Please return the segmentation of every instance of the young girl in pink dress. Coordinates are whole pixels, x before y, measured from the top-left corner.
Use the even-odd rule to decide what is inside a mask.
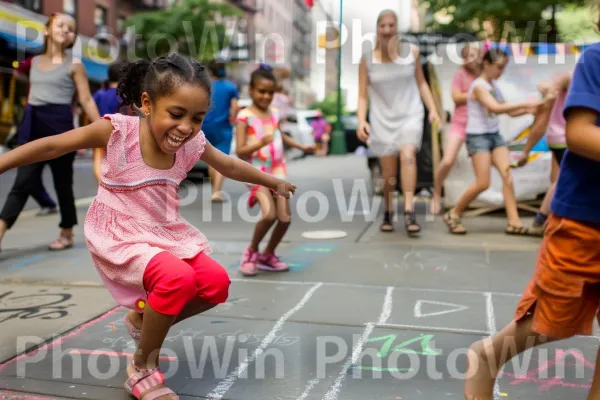
[[[280,179],[285,179],[287,173],[284,146],[294,147],[307,152],[314,152],[314,146],[302,145],[290,137],[281,133],[278,113],[272,109],[271,105],[276,87],[276,79],[269,65],[262,65],[252,73],[250,83],[250,93],[253,103],[238,113],[236,133],[236,150],[239,157],[255,167]],[[291,222],[290,209],[288,200],[274,195],[271,189],[262,185],[252,185],[249,206],[260,204],[262,215],[261,219],[257,224],[250,244],[243,253],[240,263],[240,272],[245,276],[253,276],[257,274],[258,269],[277,272],[289,270],[289,266],[275,255],[275,250],[285,234]],[[262,254],[259,250],[260,243],[277,220],[269,242]]]
[[[444,149],[444,153],[437,172],[434,187],[433,200],[431,206],[431,210],[432,214],[436,215],[440,213],[442,209],[441,201],[443,186],[444,182],[455,162],[459,151],[466,140],[467,112],[467,94],[472,83],[479,75],[481,66],[480,53],[477,47],[468,44],[461,50],[461,55],[463,60],[463,64],[457,71],[452,81],[452,98],[455,104],[455,108],[447,141]]]
[[[98,193],[88,211],[85,223],[85,235],[92,258],[99,273],[117,302],[132,310],[125,316],[125,323],[139,347],[127,369],[126,390],[138,399],[178,399],[174,392],[164,386],[164,376],[158,368],[158,354],[166,335],[173,324],[212,308],[227,299],[230,280],[225,270],[209,256],[211,250],[206,237],[182,218],[179,212],[178,187],[199,158],[230,179],[258,184],[284,197],[295,191],[294,186],[270,174],[264,173],[242,161],[226,155],[212,147],[201,130],[203,119],[209,108],[211,84],[205,68],[199,63],[178,54],[172,54],[152,61],[129,62],[122,70],[118,91],[125,105],[137,105],[146,118],[117,114],[104,116],[102,120],[78,129],[33,141],[0,157],[0,173],[22,165],[53,159],[80,149],[104,148]]]

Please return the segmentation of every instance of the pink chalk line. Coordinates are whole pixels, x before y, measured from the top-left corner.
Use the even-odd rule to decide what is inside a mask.
[[[567,355],[571,354],[579,361],[584,363],[584,365],[592,370],[595,370],[595,365],[586,360],[582,354],[573,351],[557,350],[556,353],[555,361],[547,361],[544,363],[537,369],[529,371],[526,375],[521,374],[520,375],[503,372],[502,375],[515,379],[508,384],[513,386],[523,383],[535,383],[540,384],[537,390],[544,391],[548,390],[551,388],[557,386],[569,388],[578,388],[587,389],[591,388],[591,384],[578,384],[565,382],[563,378],[558,377],[542,379],[537,377],[543,372],[547,371],[550,367],[558,365],[560,361],[564,361]],[[576,366],[576,364],[565,364],[565,366]]]
[[[47,397],[42,397],[24,394],[10,391],[0,391],[0,400],[54,400],[53,398]]]
[[[77,335],[90,326],[95,324],[113,315],[124,307],[118,306],[103,314],[98,317],[83,324],[73,331],[65,335],[60,337],[49,343],[44,344],[41,346],[27,353],[24,353],[0,365],[0,371],[4,370],[8,366],[12,364],[25,358],[31,357],[41,350],[45,350],[50,349],[57,345],[61,344],[65,339],[71,338]]]

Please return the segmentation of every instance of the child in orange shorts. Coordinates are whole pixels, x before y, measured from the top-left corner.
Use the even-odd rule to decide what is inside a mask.
[[[469,349],[467,377],[463,388],[466,400],[491,400],[496,377],[502,366],[512,358],[534,346],[579,335],[591,335],[594,319],[599,318],[600,290],[600,179],[600,44],[594,44],[585,51],[577,64],[563,111],[566,121],[566,138],[568,149],[563,158],[544,238],[540,248],[534,275],[525,290],[516,311],[515,319],[494,337],[474,343]],[[600,399],[600,383],[595,378],[587,400]],[[597,360],[596,371],[600,371],[600,355]]]

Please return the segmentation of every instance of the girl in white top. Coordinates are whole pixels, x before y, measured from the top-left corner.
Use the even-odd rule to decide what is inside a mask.
[[[467,135],[466,145],[473,164],[476,181],[469,186],[458,201],[455,207],[444,215],[444,219],[452,234],[465,234],[466,232],[460,221],[462,214],[477,197],[489,187],[490,181],[490,170],[492,163],[499,172],[503,180],[503,194],[508,221],[507,234],[513,234],[524,235],[529,234],[519,218],[510,169],[511,163],[508,147],[499,131],[499,123],[498,114],[507,114],[514,117],[530,113],[535,113],[541,102],[525,103],[506,103],[495,81],[500,78],[508,62],[508,55],[499,49],[490,49],[483,58],[481,75],[472,83],[467,96],[467,111],[468,119],[466,131]]]
[[[431,91],[423,74],[418,47],[407,43],[401,43],[398,38],[397,16],[392,10],[386,10],[380,13],[377,22],[377,39],[375,49],[361,58],[359,70],[359,98],[357,114],[359,121],[357,136],[361,141],[366,142],[370,139],[369,147],[380,159],[384,183],[384,194],[386,210],[381,230],[385,232],[393,231],[392,217],[394,213],[391,195],[395,191],[398,161],[400,153],[402,190],[404,199],[405,228],[409,235],[418,233],[421,229],[416,220],[413,203],[417,177],[416,153],[421,147],[425,113],[423,102],[427,105],[430,122],[439,124],[440,118]],[[367,120],[367,109],[369,109],[369,124]]]

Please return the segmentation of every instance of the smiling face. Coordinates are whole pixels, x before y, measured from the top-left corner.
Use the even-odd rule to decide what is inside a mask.
[[[155,102],[151,100],[147,93],[142,94],[142,111],[149,113],[148,120],[151,134],[158,147],[165,153],[174,154],[187,142],[199,133],[205,116],[209,109],[210,96],[202,86],[185,84],[177,87],[170,95],[158,98]]]
[[[61,14],[52,17],[49,27],[47,27],[45,33],[47,41],[58,44],[63,49],[69,48],[75,42],[75,21],[71,16]]]
[[[385,11],[378,17],[377,30],[377,36],[379,41],[384,44],[389,42],[393,38],[397,37],[398,32],[397,21],[396,15],[390,11]]]
[[[263,111],[266,111],[270,105],[273,99],[276,88],[276,82],[270,79],[260,77],[255,79],[250,88],[250,95],[252,99],[254,105]]]

